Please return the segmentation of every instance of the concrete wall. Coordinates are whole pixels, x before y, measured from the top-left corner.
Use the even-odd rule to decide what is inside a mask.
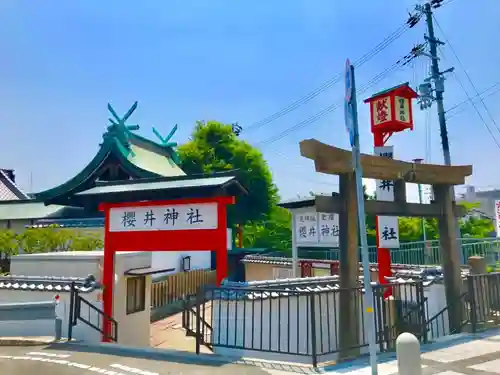
[[[149,346],[150,334],[150,322],[151,310],[150,306],[151,284],[151,277],[146,275],[145,310],[140,312],[126,315],[127,277],[123,274],[129,269],[151,267],[151,252],[117,252],[115,259],[115,278],[113,312],[113,317],[118,323],[118,344],[147,347]],[[85,277],[92,273],[100,280],[103,251],[89,251],[87,252],[68,252],[37,254],[24,254],[12,258],[12,275],[37,276]],[[30,302],[29,298],[38,298],[37,300],[47,300],[46,292],[16,292],[12,291],[11,298],[28,298],[25,302]],[[101,307],[101,291],[90,302]],[[69,304],[63,303],[61,312],[66,318],[69,314]],[[86,329],[84,324],[80,322],[76,329]],[[93,336],[87,340],[95,340]],[[95,316],[91,321],[95,322]],[[86,295],[81,296],[87,299]],[[99,337],[99,333],[95,331]]]
[[[54,336],[54,320],[44,320],[24,321],[0,321],[0,334],[3,336],[15,337],[16,336]],[[54,300],[57,293],[51,292],[3,290],[0,294],[0,303],[39,302]],[[59,302],[56,308],[56,314],[62,321],[62,337],[67,337],[68,331],[69,305],[70,293],[61,293]],[[100,343],[101,335],[97,331],[80,322],[77,326],[73,328],[73,337],[77,340],[83,340],[90,343]],[[87,294],[82,294],[83,297],[101,309],[101,305],[98,301],[98,292],[94,292]],[[94,312],[89,313],[84,307],[82,310],[82,316],[92,322],[97,322],[97,317]]]

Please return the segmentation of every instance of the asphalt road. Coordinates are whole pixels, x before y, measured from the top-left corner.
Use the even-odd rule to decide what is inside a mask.
[[[205,365],[181,363],[130,357],[63,350],[54,350],[47,346],[33,346],[29,347],[0,347],[0,375],[32,375],[36,374],[65,375],[93,375],[97,374],[110,375],[157,375],[174,374],[253,375],[279,375],[274,371],[270,371],[259,367],[236,364]]]

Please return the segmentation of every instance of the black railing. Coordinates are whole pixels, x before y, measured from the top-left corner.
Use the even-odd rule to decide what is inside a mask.
[[[431,342],[441,337],[469,330],[474,333],[495,326],[500,326],[500,273],[468,276],[461,295],[442,309],[436,305],[436,296],[429,285],[425,296],[422,282],[393,283],[373,286],[374,305],[372,313],[368,314],[364,304],[364,291],[362,287],[343,289],[326,282],[313,283],[305,278],[295,285],[227,286],[206,289],[186,299],[183,315],[183,325],[188,335],[196,337],[196,352],[200,352],[201,344],[211,348],[225,348],[259,352],[264,352],[303,357],[310,357],[313,365],[332,360],[346,359],[360,355],[368,345],[365,323],[367,319],[374,319],[376,342],[380,352],[395,350],[395,339],[403,332],[410,332],[416,335],[422,343]],[[387,298],[389,288],[392,296]]]
[[[332,355],[345,359],[357,355],[368,343],[365,326],[366,310],[363,297],[364,293],[363,288],[342,289],[323,283],[309,284],[303,287],[288,285],[284,288],[279,286],[252,287],[228,286],[207,289],[197,295],[196,299],[187,299],[183,315],[183,325],[188,335],[195,336],[198,353],[201,346],[237,349],[306,357],[310,357],[313,365],[331,360]],[[425,303],[421,282],[397,283],[374,287],[374,300],[373,317],[375,325],[377,343],[381,351],[388,351],[394,348],[397,335],[410,328],[418,333],[419,337],[423,336],[422,324],[425,320]],[[388,299],[383,296],[389,287],[392,291],[394,298]],[[345,326],[340,326],[340,319]]]
[[[99,332],[100,332],[104,339],[110,340],[117,343],[118,335],[118,324],[116,320],[108,316],[100,309],[80,295],[78,290],[73,283],[71,286],[69,315],[68,328],[68,340],[72,340],[73,333],[73,329],[78,323],[80,321]],[[109,334],[106,325],[106,323],[110,325],[110,332]]]

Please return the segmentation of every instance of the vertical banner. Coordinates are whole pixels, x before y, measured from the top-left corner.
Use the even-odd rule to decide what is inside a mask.
[[[400,247],[399,240],[399,232],[398,217],[388,216],[377,216],[378,230],[378,242],[379,248],[385,248],[387,249]],[[394,201],[394,181],[386,180],[376,180],[376,194],[377,200],[386,201]],[[393,146],[385,146],[383,147],[375,147],[374,152],[375,155],[391,158],[393,158]]]
[[[496,200],[495,203],[495,213],[496,229],[496,233],[497,237],[500,237],[500,200]]]

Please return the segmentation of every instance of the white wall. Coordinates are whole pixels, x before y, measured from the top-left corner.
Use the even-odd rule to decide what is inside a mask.
[[[288,296],[262,299],[232,300],[228,301],[218,300],[213,301],[212,328],[211,342],[217,354],[236,357],[244,357],[300,363],[310,363],[311,343],[310,311],[310,302],[306,296],[293,296]],[[314,294],[315,306],[316,343],[317,353],[337,352],[339,348],[339,314],[340,304],[338,292],[322,292]],[[444,293],[444,284],[432,284],[424,289],[424,297],[428,298],[427,320],[432,317],[447,305]],[[445,313],[443,317],[436,320],[434,334],[429,333],[428,339],[432,340],[449,333],[448,324],[448,317]],[[360,298],[357,311],[359,322],[359,343],[368,344],[367,335],[363,330],[364,325]],[[415,287],[408,284],[408,293],[404,293],[404,287],[401,286],[401,299],[416,300]],[[317,354],[320,362],[338,360],[338,352],[324,355]],[[368,345],[359,349],[361,354],[369,353]],[[219,345],[232,346],[227,348]],[[269,350],[283,353],[273,353]],[[379,344],[376,352],[380,350]],[[283,354],[287,352],[294,354]]]
[[[152,253],[152,267],[154,268],[165,269],[174,268],[174,272],[158,274],[153,277],[155,279],[171,273],[181,272],[181,261],[183,257],[191,256],[191,270],[200,269],[211,269],[211,251],[157,251]]]
[[[27,336],[54,336],[55,330],[55,324],[54,320],[38,320],[34,321],[0,321],[0,332],[2,336],[12,337]],[[53,292],[3,290],[0,294],[0,303],[40,302],[53,300],[58,293]],[[92,328],[80,322],[73,329],[73,338],[76,340],[82,340],[91,343],[99,343],[101,340],[101,334]],[[56,314],[62,321],[62,337],[67,337],[68,333],[69,309],[69,305],[70,293],[61,293],[59,303],[56,309]],[[98,293],[96,292],[85,294],[80,294],[87,300],[97,307],[102,308],[100,302],[97,303]],[[95,312],[89,312],[84,306],[82,309],[82,316],[95,324],[97,323],[98,318]]]
[[[215,353],[228,356],[256,358],[297,363],[311,363],[311,327],[309,316],[311,312],[309,299],[305,296],[291,296],[250,300],[213,301],[212,340]],[[337,352],[339,348],[338,330],[342,329],[338,325],[339,293],[324,292],[315,294],[314,298],[315,304],[316,343],[317,353]],[[320,361],[330,361],[338,359],[338,352],[319,356]],[[359,327],[363,327],[361,309],[359,309]],[[366,342],[366,337],[360,329],[360,342]],[[361,348],[362,353],[368,352],[368,348]],[[228,345],[232,348],[221,347],[216,345]],[[223,318],[229,316],[228,321]],[[240,349],[233,348],[234,346],[240,347]],[[268,351],[274,351],[279,353],[273,353]],[[222,318],[218,319],[220,313]]]
[[[118,344],[146,347],[150,345],[150,312],[151,276],[146,276],[145,307],[144,311],[126,315],[126,305],[127,277],[123,274],[129,269],[151,267],[151,252],[117,252],[115,259],[115,279],[113,309],[113,317],[118,323]],[[36,254],[24,254],[12,258],[11,271],[12,275],[35,276],[85,277],[91,274],[100,280],[103,257],[103,251],[89,251],[87,252],[67,252]],[[15,300],[21,298],[26,302],[51,300],[50,293],[44,292],[1,292],[0,303],[2,303],[1,298],[14,298],[2,302],[24,302]],[[80,334],[83,339],[93,342],[95,340],[100,341],[100,334],[80,321],[74,331],[74,337],[78,338],[75,333],[84,330]],[[64,336],[67,332],[67,318],[69,314],[69,303],[61,301],[61,313],[66,319],[63,324]],[[102,310],[100,299],[101,292],[97,292],[94,298],[90,301]],[[95,336],[85,333],[89,328]],[[69,294],[64,292],[63,296],[69,300]],[[84,298],[88,299],[86,294],[81,294]],[[94,316],[91,322],[97,322]],[[7,293],[14,293],[7,297]],[[83,304],[82,309],[87,309]]]

